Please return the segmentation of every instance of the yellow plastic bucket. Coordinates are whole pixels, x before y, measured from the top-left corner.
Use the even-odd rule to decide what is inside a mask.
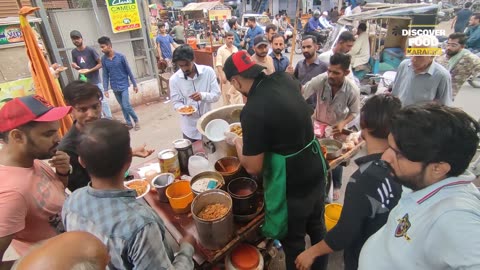
[[[343,205],[336,203],[330,203],[332,204],[327,204],[325,207],[325,223],[327,231],[330,231],[337,223],[340,217],[342,211]]]

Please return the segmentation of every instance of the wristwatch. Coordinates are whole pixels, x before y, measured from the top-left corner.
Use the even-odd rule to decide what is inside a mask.
[[[73,169],[72,165],[69,165],[69,170],[66,174],[60,173],[57,171],[56,170],[56,174],[60,176],[65,177],[69,176],[71,173],[72,175]]]

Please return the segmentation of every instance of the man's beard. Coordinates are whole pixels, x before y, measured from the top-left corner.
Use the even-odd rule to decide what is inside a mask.
[[[458,51],[454,52],[456,51],[454,51],[446,50],[446,54],[450,57],[454,56],[460,52]]]
[[[38,150],[39,148],[37,144],[31,139],[30,135],[27,135],[27,150],[29,154],[29,155],[35,159],[43,160],[52,158],[54,156],[59,143],[54,144],[48,151],[49,152],[39,152]]]
[[[282,51],[282,49],[275,49],[274,52],[275,54],[280,55]]]
[[[306,59],[311,59],[313,56],[314,55],[307,52],[304,52],[303,54]]]
[[[266,57],[267,56],[267,52],[265,52],[259,53],[255,52],[256,55],[260,57]]]
[[[404,177],[398,177],[396,174],[395,180],[400,184],[414,191],[417,191],[422,189],[425,188],[425,181],[426,167],[423,167],[421,171],[417,174],[412,176]]]

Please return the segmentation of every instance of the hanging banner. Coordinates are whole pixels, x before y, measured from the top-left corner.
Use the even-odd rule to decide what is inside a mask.
[[[141,25],[140,16],[136,0],[106,0],[109,15],[112,27],[113,33],[117,33],[135,30],[140,29]]]

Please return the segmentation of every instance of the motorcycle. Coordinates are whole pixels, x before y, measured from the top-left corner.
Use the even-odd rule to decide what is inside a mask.
[[[329,36],[332,31],[332,29],[328,28],[327,29],[323,29],[319,30],[320,36],[320,37],[317,41],[317,45],[318,43],[319,47],[318,53],[323,53],[321,52],[327,51],[324,48],[325,43],[328,39]],[[302,52],[302,48],[301,44],[302,40],[302,36],[305,34],[303,30],[301,31],[297,31],[296,44],[294,50],[296,54],[301,54]]]

